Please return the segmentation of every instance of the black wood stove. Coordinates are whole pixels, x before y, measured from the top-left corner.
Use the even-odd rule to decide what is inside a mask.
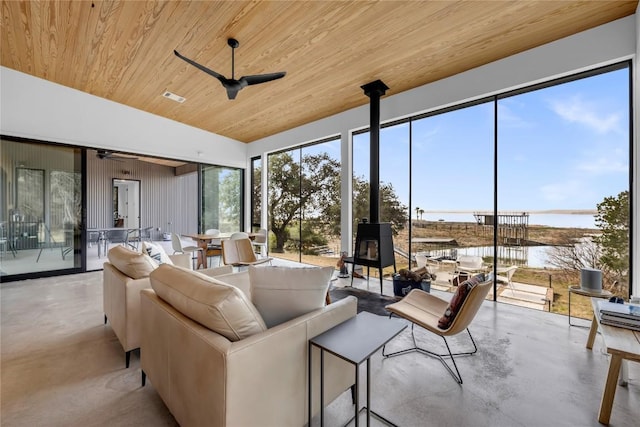
[[[391,266],[396,270],[392,232],[390,223],[379,223],[379,206],[380,202],[379,187],[379,142],[380,120],[380,98],[388,88],[382,81],[377,80],[361,87],[370,99],[370,214],[369,222],[364,221],[358,224],[354,256],[344,261],[353,264],[354,270],[356,265],[366,266],[368,279],[370,266],[379,269],[380,285],[380,294],[383,290],[383,268]],[[353,272],[351,282],[353,283]]]

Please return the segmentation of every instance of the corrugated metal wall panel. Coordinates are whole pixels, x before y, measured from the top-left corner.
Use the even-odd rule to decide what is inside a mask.
[[[16,208],[15,204],[17,200],[15,192],[16,188],[17,169],[22,168],[40,170],[44,170],[45,189],[44,194],[44,208],[45,216],[48,215],[51,195],[49,189],[51,171],[65,171],[72,172],[74,167],[74,148],[42,144],[34,144],[3,140],[0,145],[0,166],[1,170],[0,183],[0,220],[7,221],[9,216]],[[29,220],[38,221],[45,218],[33,218]]]
[[[94,150],[87,150],[87,228],[105,228],[113,226],[112,183],[113,178],[140,181],[140,220],[141,227],[154,227],[153,238],[160,239],[162,232],[193,233],[198,231],[198,202],[197,173],[175,176],[174,168],[131,159],[98,159]]]

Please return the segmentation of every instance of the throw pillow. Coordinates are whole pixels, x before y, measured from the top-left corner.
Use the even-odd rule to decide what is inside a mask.
[[[262,316],[268,328],[272,327],[325,306],[325,299],[334,267],[314,267],[296,268],[277,266],[265,266],[261,267],[249,266],[250,292],[252,301]]]
[[[173,264],[171,259],[165,251],[161,245],[151,243],[142,241],[142,253],[145,253],[151,257],[155,261],[159,264]]]
[[[465,281],[459,285],[445,312],[438,322],[438,327],[442,329],[448,329],[451,325],[469,293],[477,284],[481,283],[485,280],[485,276],[481,273]]]
[[[109,250],[107,256],[110,263],[117,269],[124,274],[134,279],[138,279],[148,277],[151,272],[157,268],[158,264],[146,254],[131,250],[121,245],[117,245]]]
[[[239,289],[210,277],[185,268],[167,264],[163,264],[150,274],[151,286],[158,296],[184,315],[232,341],[238,341],[260,332],[265,331],[266,327],[259,313],[246,296]]]

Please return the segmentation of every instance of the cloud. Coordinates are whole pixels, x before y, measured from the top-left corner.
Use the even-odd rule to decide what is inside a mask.
[[[515,113],[513,109],[508,105],[507,105],[505,101],[501,101],[498,105],[498,118],[499,122],[498,126],[507,126],[517,128],[522,128],[531,127],[533,123],[531,123]]]
[[[582,100],[580,96],[575,96],[567,99],[556,100],[551,102],[551,109],[562,118],[572,123],[579,123],[599,133],[606,133],[612,131],[619,131],[621,117],[620,113],[615,112],[606,114],[596,111],[596,105]]]
[[[601,175],[613,173],[628,173],[629,169],[628,162],[625,160],[629,155],[619,148],[606,153],[595,153],[588,159],[583,160],[576,165],[576,170],[594,175]]]
[[[565,182],[548,184],[540,187],[540,191],[543,198],[548,201],[555,202],[563,201],[575,198],[576,194],[580,194],[584,192],[584,189],[579,180],[570,180]]]

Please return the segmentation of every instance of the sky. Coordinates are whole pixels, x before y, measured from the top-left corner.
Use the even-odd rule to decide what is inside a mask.
[[[618,70],[498,100],[498,211],[532,211],[562,209],[594,209],[606,196],[615,196],[629,188],[629,69]],[[417,120],[381,130],[380,177],[383,182],[391,182],[403,203],[409,205],[409,182],[412,182],[412,218],[416,207],[429,211],[489,211],[493,209],[494,139],[494,104],[490,102]],[[369,134],[354,136],[354,174],[368,178],[369,160]],[[409,180],[409,133],[414,141],[411,151],[412,176]],[[424,214],[423,219],[447,217],[441,213],[432,215]]]

